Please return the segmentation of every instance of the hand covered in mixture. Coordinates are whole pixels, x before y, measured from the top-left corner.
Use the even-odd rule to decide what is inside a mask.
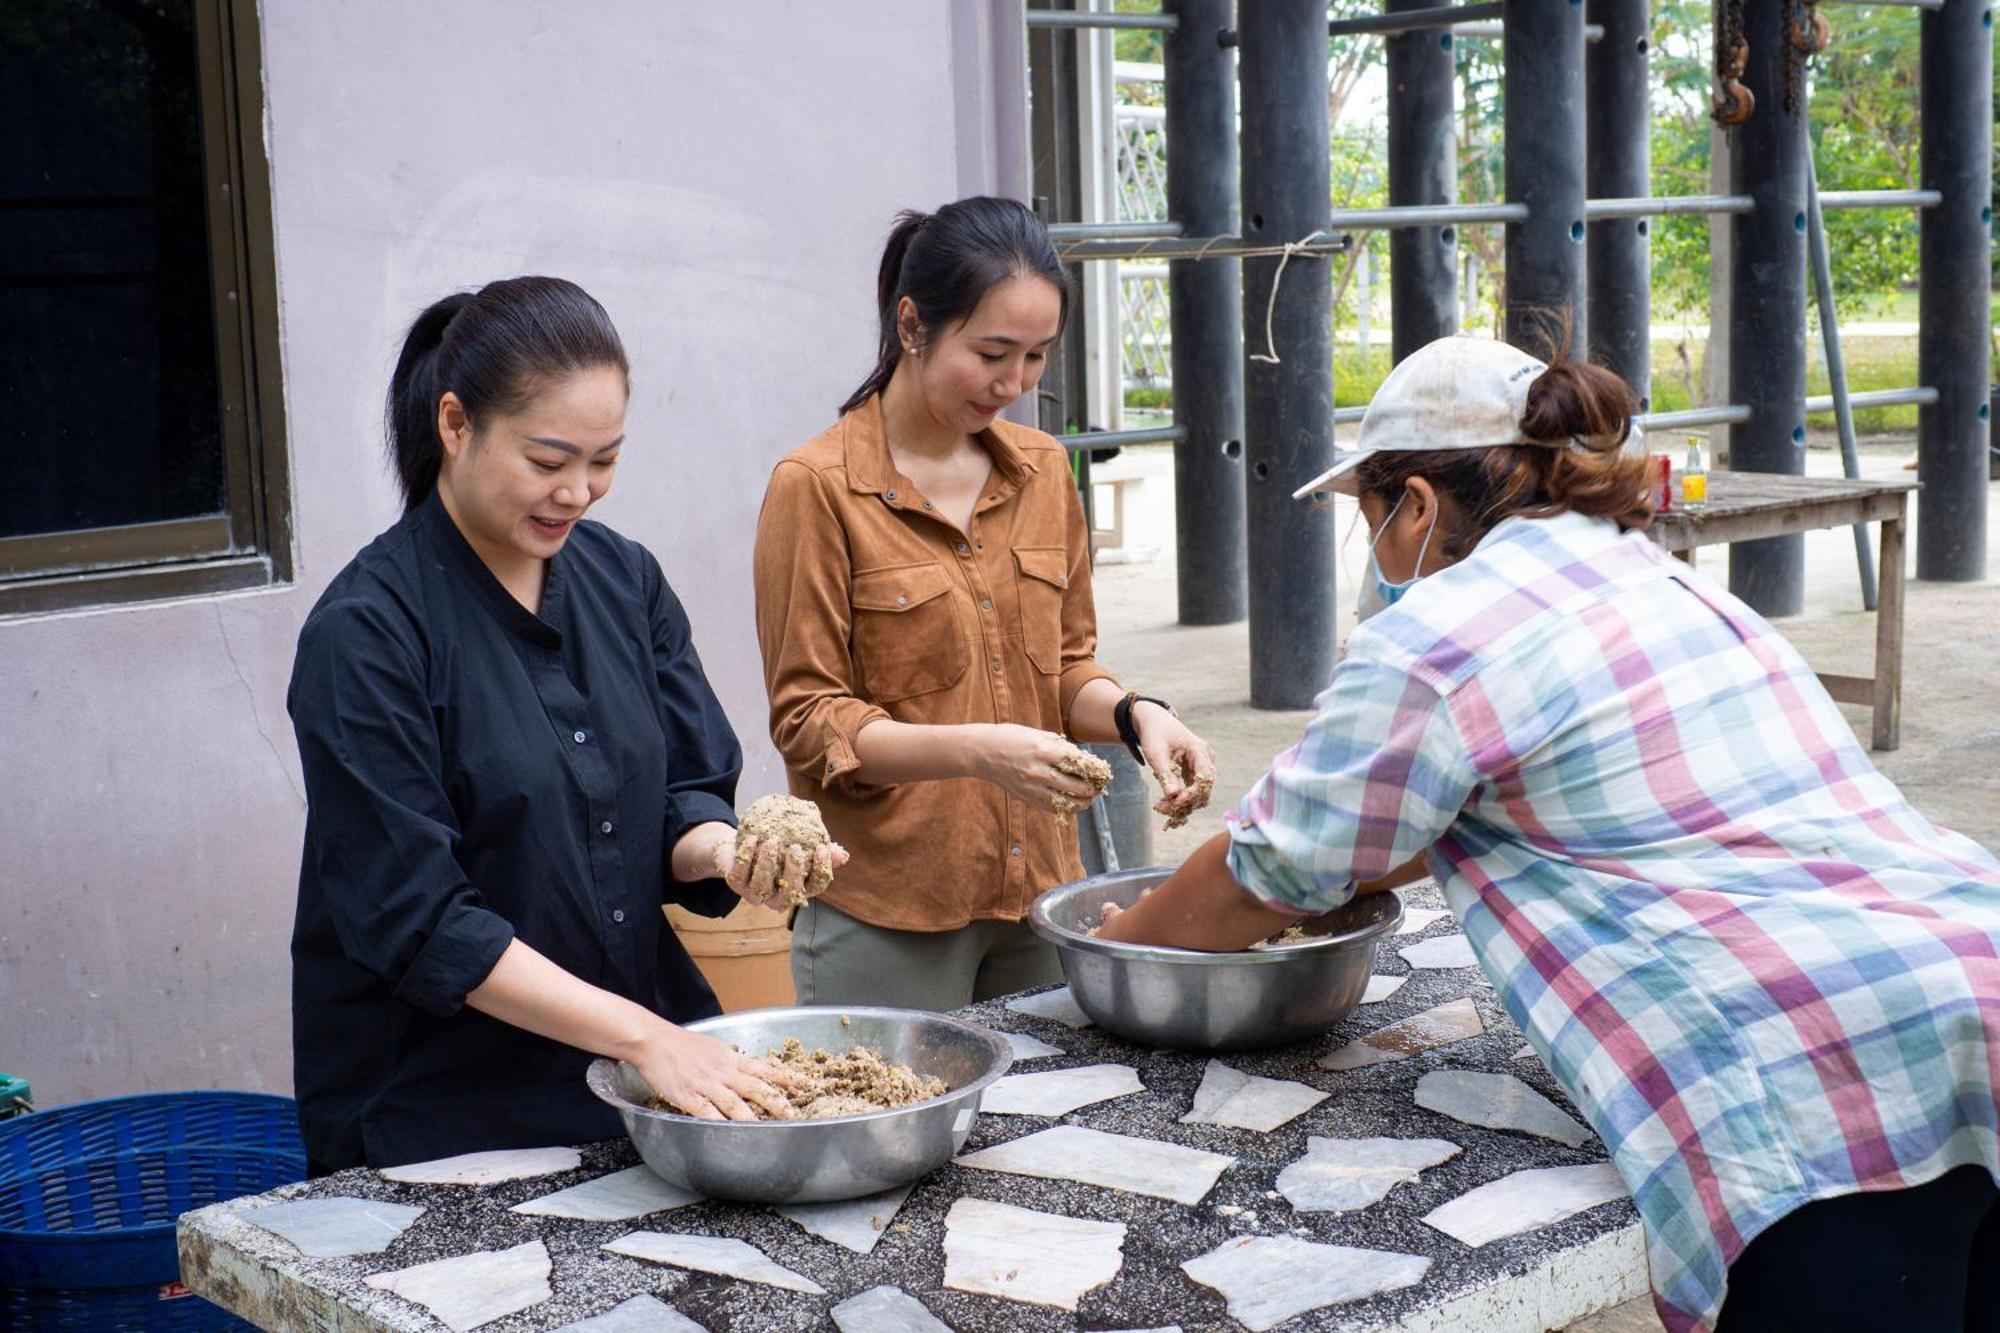
[[[1109,781],[1109,768],[1059,734],[1016,724],[992,724],[978,727],[977,774],[1026,803],[1065,815],[1090,803]],[[1104,769],[1100,783],[1092,763]]]
[[[1216,780],[1213,748],[1184,725],[1172,712],[1148,701],[1139,701],[1133,707],[1133,722],[1139,736],[1141,750],[1164,795],[1152,806],[1157,813],[1167,816],[1166,829],[1176,829],[1186,824],[1195,811],[1207,806]]]
[[[817,808],[812,803],[784,795],[760,797],[745,813],[733,837],[720,840],[715,849],[714,871],[744,900],[758,906],[799,906],[827,889],[837,871],[849,861],[849,853],[830,838]]]
[[[713,1038],[665,1024],[662,1031],[632,1063],[661,1101],[677,1112],[698,1118],[744,1120],[793,1118],[791,1104],[784,1090],[792,1085],[794,1076],[761,1060],[744,1057],[732,1047]]]

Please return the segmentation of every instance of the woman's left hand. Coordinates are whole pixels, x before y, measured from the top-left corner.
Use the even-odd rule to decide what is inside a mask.
[[[1133,720],[1146,761],[1164,792],[1153,808],[1170,819],[1173,828],[1208,803],[1215,779],[1214,750],[1167,709],[1143,700],[1135,705]]]

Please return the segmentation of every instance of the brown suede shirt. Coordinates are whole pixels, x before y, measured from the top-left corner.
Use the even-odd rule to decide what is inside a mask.
[[[854,781],[856,734],[878,718],[920,724],[1011,722],[1065,734],[1071,703],[1086,682],[1110,675],[1093,661],[1096,636],[1086,529],[1065,450],[1047,434],[999,420],[981,435],[994,466],[967,533],[954,528],[896,468],[887,448],[878,397],[864,404],[777,464],[764,500],[755,549],[756,610],[775,744],[786,760],[791,793],[820,804],[830,833],[853,855],[823,900],[873,926],[916,931],[948,931],[981,919],[1020,920],[1040,891],[1081,876],[1074,825],[1059,826],[1050,807],[1028,805],[985,781],[965,778],[871,787]]]

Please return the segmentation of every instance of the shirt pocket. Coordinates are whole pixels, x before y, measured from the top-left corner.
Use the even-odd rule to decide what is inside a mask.
[[[1021,632],[1026,653],[1040,672],[1051,676],[1062,670],[1062,626],[1063,602],[1069,579],[1069,553],[1065,546],[1014,547],[1021,618]]]
[[[928,562],[857,571],[852,577],[850,598],[853,610],[852,649],[864,695],[875,702],[884,703],[938,691],[955,684],[966,672],[969,655],[952,597],[950,577],[940,565]]]

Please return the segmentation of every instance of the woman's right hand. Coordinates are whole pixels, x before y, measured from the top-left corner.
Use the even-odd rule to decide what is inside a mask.
[[[792,1108],[783,1088],[792,1084],[791,1076],[761,1060],[745,1056],[719,1040],[669,1024],[662,1024],[662,1030],[632,1062],[657,1095],[680,1113],[703,1119],[755,1120],[792,1118]],[[760,1108],[767,1114],[760,1117],[754,1108]]]
[[[998,786],[1032,806],[1049,810],[1052,796],[1065,796],[1081,809],[1099,794],[1089,782],[1056,769],[1056,763],[1079,748],[1061,735],[1017,724],[980,724],[974,743],[974,775]]]

